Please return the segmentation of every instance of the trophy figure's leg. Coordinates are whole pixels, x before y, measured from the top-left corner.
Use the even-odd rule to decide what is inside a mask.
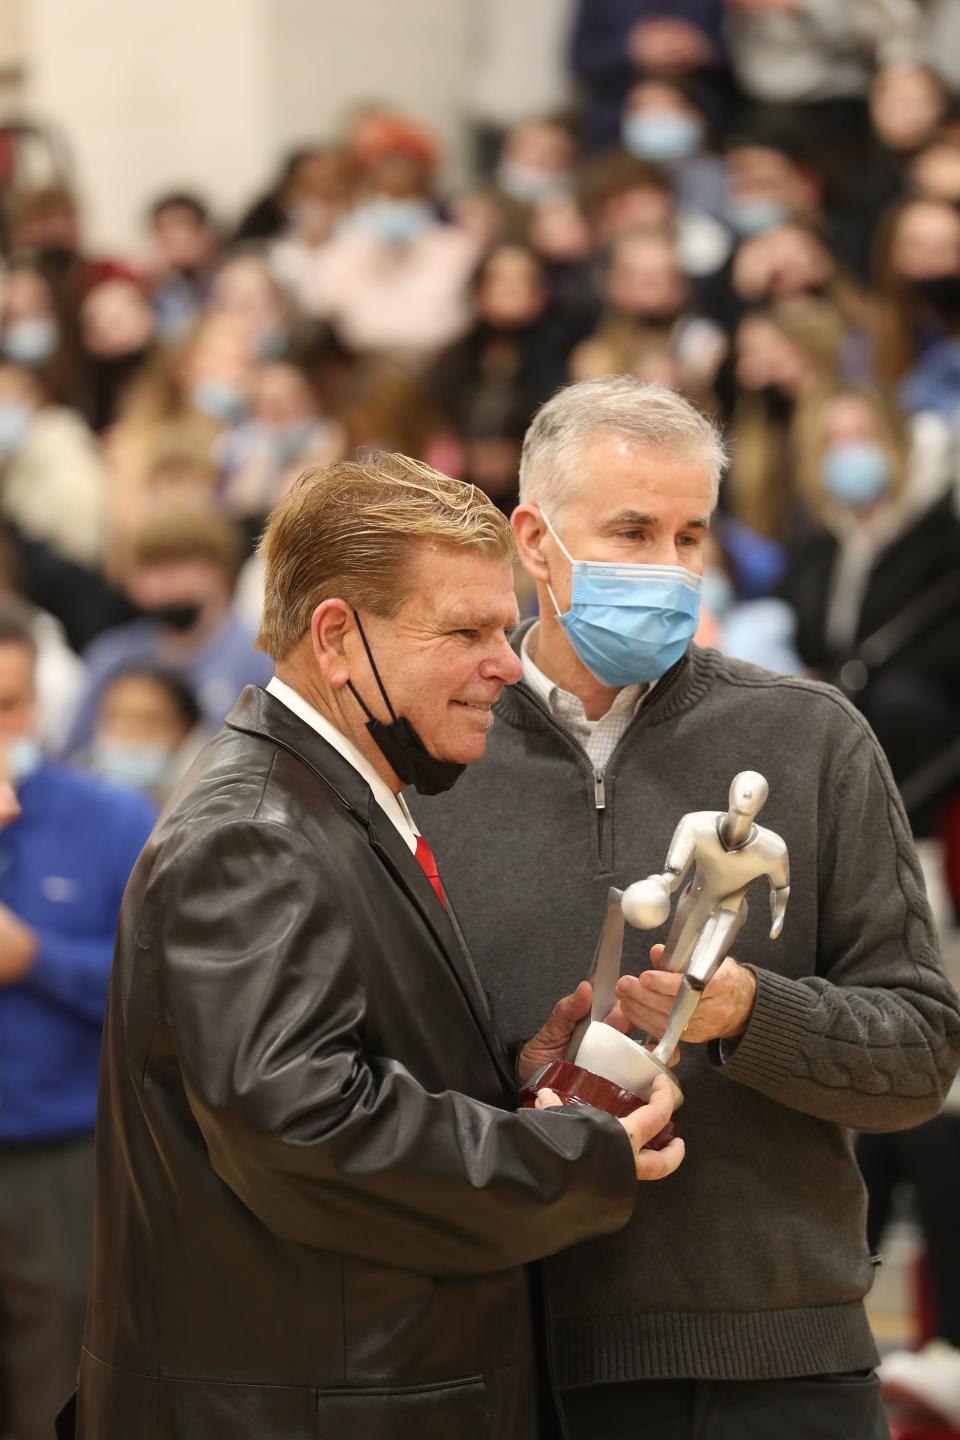
[[[745,923],[748,912],[747,902],[743,899],[735,910],[718,907],[700,936],[674,1003],[664,1034],[653,1052],[654,1058],[666,1065],[698,1006],[703,990],[719,968]]]

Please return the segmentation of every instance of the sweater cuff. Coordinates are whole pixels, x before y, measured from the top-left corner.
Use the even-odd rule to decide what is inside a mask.
[[[816,1005],[816,997],[805,985],[767,970],[749,966],[757,981],[757,991],[751,1016],[744,1031],[734,1046],[723,1046],[717,1039],[708,1044],[708,1060],[713,1067],[721,1069],[728,1078],[742,1082],[764,1091],[775,1089],[779,1083],[797,1074],[801,1068],[800,1059],[809,1037],[809,1021]]]

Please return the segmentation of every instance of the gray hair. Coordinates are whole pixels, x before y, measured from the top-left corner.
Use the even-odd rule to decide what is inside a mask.
[[[597,433],[610,432],[668,456],[706,463],[716,492],[728,460],[725,444],[716,425],[681,395],[662,385],[641,382],[627,375],[612,375],[565,386],[539,409],[525,434],[520,467],[520,501],[543,506],[551,516],[562,511],[584,485],[577,468],[583,445]]]

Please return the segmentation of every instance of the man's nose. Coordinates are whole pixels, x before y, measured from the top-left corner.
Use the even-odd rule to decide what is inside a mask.
[[[496,654],[484,661],[481,667],[481,675],[486,679],[497,680],[504,684],[515,684],[522,676],[522,663],[505,637],[499,642]]]

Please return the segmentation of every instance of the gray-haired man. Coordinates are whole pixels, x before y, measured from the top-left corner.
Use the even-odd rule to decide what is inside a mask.
[[[888,770],[869,728],[836,691],[817,683],[781,677],[693,646],[704,542],[724,460],[713,425],[668,390],[623,378],[575,384],[555,396],[535,417],[525,442],[515,531],[523,563],[537,584],[541,619],[516,632],[523,681],[502,695],[486,754],[451,796],[417,803],[506,1039],[532,1033],[545,996],[570,990],[587,969],[608,885],[623,886],[657,869],[681,814],[721,804],[736,771],[758,769],[771,784],[764,819],[789,845],[793,891],[783,938],[769,943],[769,917],[756,907],[686,1033],[679,1075],[688,1100],[679,1118],[690,1158],[661,1194],[640,1205],[626,1230],[559,1254],[549,1264],[550,1305],[558,1374],[573,1440],[623,1437],[875,1437],[887,1433],[873,1368],[877,1357],[862,1304],[873,1273],[864,1237],[864,1196],[847,1129],[896,1130],[935,1115],[960,1058],[960,1009],[942,970],[908,827]],[[681,977],[652,969],[634,930],[619,995],[630,1022],[659,1036]]]

